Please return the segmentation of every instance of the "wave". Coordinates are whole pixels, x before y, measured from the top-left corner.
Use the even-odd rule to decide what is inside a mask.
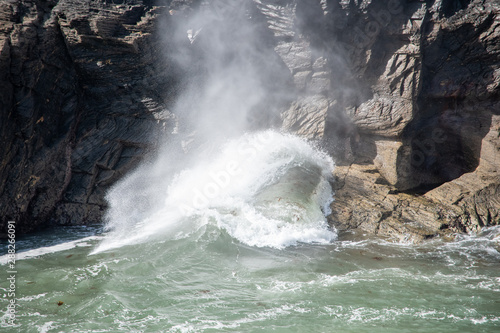
[[[301,138],[268,130],[243,136],[225,143],[218,152],[209,157],[200,158],[191,166],[177,173],[165,189],[149,182],[155,189],[146,195],[146,202],[162,199],[161,204],[137,213],[137,201],[126,197],[138,195],[132,190],[122,192],[121,188],[134,189],[130,184],[123,184],[109,194],[108,198],[111,207],[108,216],[108,227],[111,231],[94,252],[95,253],[126,245],[167,238],[175,239],[184,238],[208,225],[214,225],[230,234],[234,238],[250,246],[282,248],[302,242],[311,243],[328,243],[336,239],[336,231],[328,227],[325,215],[330,214],[329,206],[333,199],[333,193],[330,184],[334,163],[328,155]],[[148,178],[139,171],[132,179]]]

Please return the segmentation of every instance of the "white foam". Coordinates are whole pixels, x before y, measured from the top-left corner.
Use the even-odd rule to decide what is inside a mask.
[[[57,325],[53,325],[56,323],[52,321],[49,321],[40,326],[41,325],[36,326],[39,328],[39,332],[41,333],[45,333],[48,332],[53,329],[57,328]]]
[[[78,247],[85,247],[93,245],[87,242],[103,238],[100,236],[91,236],[84,238],[51,246],[38,248],[30,250],[24,252],[20,252],[16,253],[15,259],[20,260],[37,257],[42,255],[64,251],[72,249]],[[10,258],[8,254],[6,255],[0,256],[0,265],[6,265]]]
[[[226,143],[217,154],[196,161],[196,165],[186,168],[177,174],[167,188],[158,188],[148,195],[153,197],[162,196],[164,204],[136,215],[134,205],[124,206],[122,202],[135,202],[129,198],[122,198],[134,193],[119,190],[120,186],[108,195],[110,206],[108,227],[113,230],[94,253],[125,245],[143,242],[159,237],[187,236],[207,224],[216,225],[240,241],[252,246],[266,246],[281,248],[301,242],[312,243],[328,243],[336,238],[336,232],[328,228],[325,216],[329,211],[329,205],[334,198],[329,182],[334,166],[332,159],[299,137],[270,131],[244,135]],[[135,188],[129,184],[122,184],[122,188]],[[137,174],[130,179],[141,179]]]
[[[44,293],[40,294],[31,296],[27,296],[16,299],[19,301],[31,301],[45,297],[47,294],[48,293]]]

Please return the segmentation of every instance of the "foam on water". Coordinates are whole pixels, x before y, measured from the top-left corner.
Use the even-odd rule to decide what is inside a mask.
[[[122,197],[136,194],[114,190],[108,197],[111,206],[108,217],[108,226],[111,231],[94,253],[125,245],[166,238],[177,239],[186,237],[208,225],[215,225],[240,241],[252,246],[281,248],[302,242],[313,243],[328,243],[336,238],[336,232],[328,227],[325,216],[329,214],[329,205],[333,199],[333,193],[329,182],[334,166],[331,158],[302,139],[295,136],[269,131],[245,135],[225,143],[218,152],[207,157],[197,159],[196,163],[177,173],[166,188],[161,188],[152,183],[158,189],[147,194],[157,200],[159,195],[164,198],[162,204],[136,215],[134,204],[127,207],[121,203],[135,201]]]
[[[459,235],[455,241],[448,242],[438,239],[416,246],[389,243],[376,238],[370,238],[363,241],[337,241],[324,245],[306,245],[279,250],[272,247],[254,247],[235,241],[213,219],[187,238],[129,246],[88,257],[94,239],[82,239],[78,245],[73,241],[57,246],[42,248],[47,254],[34,257],[26,257],[16,262],[19,278],[17,283],[18,325],[5,332],[36,331],[101,332],[128,331],[201,332],[207,330],[250,332],[267,331],[308,331],[321,332],[334,330],[344,332],[406,332],[418,327],[421,332],[497,332],[500,324],[498,311],[499,279],[498,257],[500,227],[486,228],[478,235]],[[271,192],[283,188],[288,179],[286,173],[248,198],[250,203],[264,214],[275,214],[266,208]],[[0,314],[0,327],[5,328],[7,317]],[[0,308],[5,309],[10,299],[2,298]],[[159,233],[157,238],[164,239],[167,235]],[[32,239],[33,247],[38,244],[36,239]]]
[[[38,257],[44,255],[58,252],[65,251],[78,247],[88,247],[93,245],[92,241],[98,240],[102,237],[99,236],[91,236],[72,241],[66,242],[51,246],[41,247],[22,252],[16,253],[16,260],[20,260]],[[0,265],[5,265],[9,262],[10,258],[8,254],[0,256]]]

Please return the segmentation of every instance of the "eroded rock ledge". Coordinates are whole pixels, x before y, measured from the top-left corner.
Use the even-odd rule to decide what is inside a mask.
[[[470,232],[477,232],[484,226],[498,224],[500,217],[500,185],[497,179],[486,176],[480,180],[477,173],[466,174],[458,179],[444,184],[424,194],[406,193],[399,192],[384,179],[374,165],[353,164],[349,166],[338,166],[335,171],[335,181],[333,185],[336,193],[335,200],[331,206],[333,212],[328,221],[340,231],[353,230],[358,230],[365,233],[383,236],[395,241],[410,243],[417,243],[436,236],[445,236],[455,233]]]

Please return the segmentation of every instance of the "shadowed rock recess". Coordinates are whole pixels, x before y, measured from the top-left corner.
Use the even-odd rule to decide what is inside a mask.
[[[259,67],[277,80],[266,87],[270,94],[261,103],[273,111],[265,117],[256,113],[256,127],[277,127],[324,144],[336,161],[334,188],[335,197],[329,222],[341,231],[357,230],[399,241],[418,242],[428,238],[453,232],[474,232],[485,226],[500,223],[500,4],[495,0],[249,0],[244,2],[244,18],[254,23],[266,57],[270,62]],[[0,1],[0,157],[0,233],[6,234],[7,221],[15,219],[18,232],[30,232],[46,226],[101,223],[106,207],[105,194],[108,188],[155,150],[161,140],[176,140],[183,117],[174,113],[175,102],[190,76],[203,80],[202,58],[203,42],[216,27],[187,27],[186,39],[176,38],[175,32],[182,22],[206,5],[223,17],[226,7],[235,9],[234,2],[222,0],[204,1],[60,0]],[[179,65],[177,50],[191,63],[189,67]]]

